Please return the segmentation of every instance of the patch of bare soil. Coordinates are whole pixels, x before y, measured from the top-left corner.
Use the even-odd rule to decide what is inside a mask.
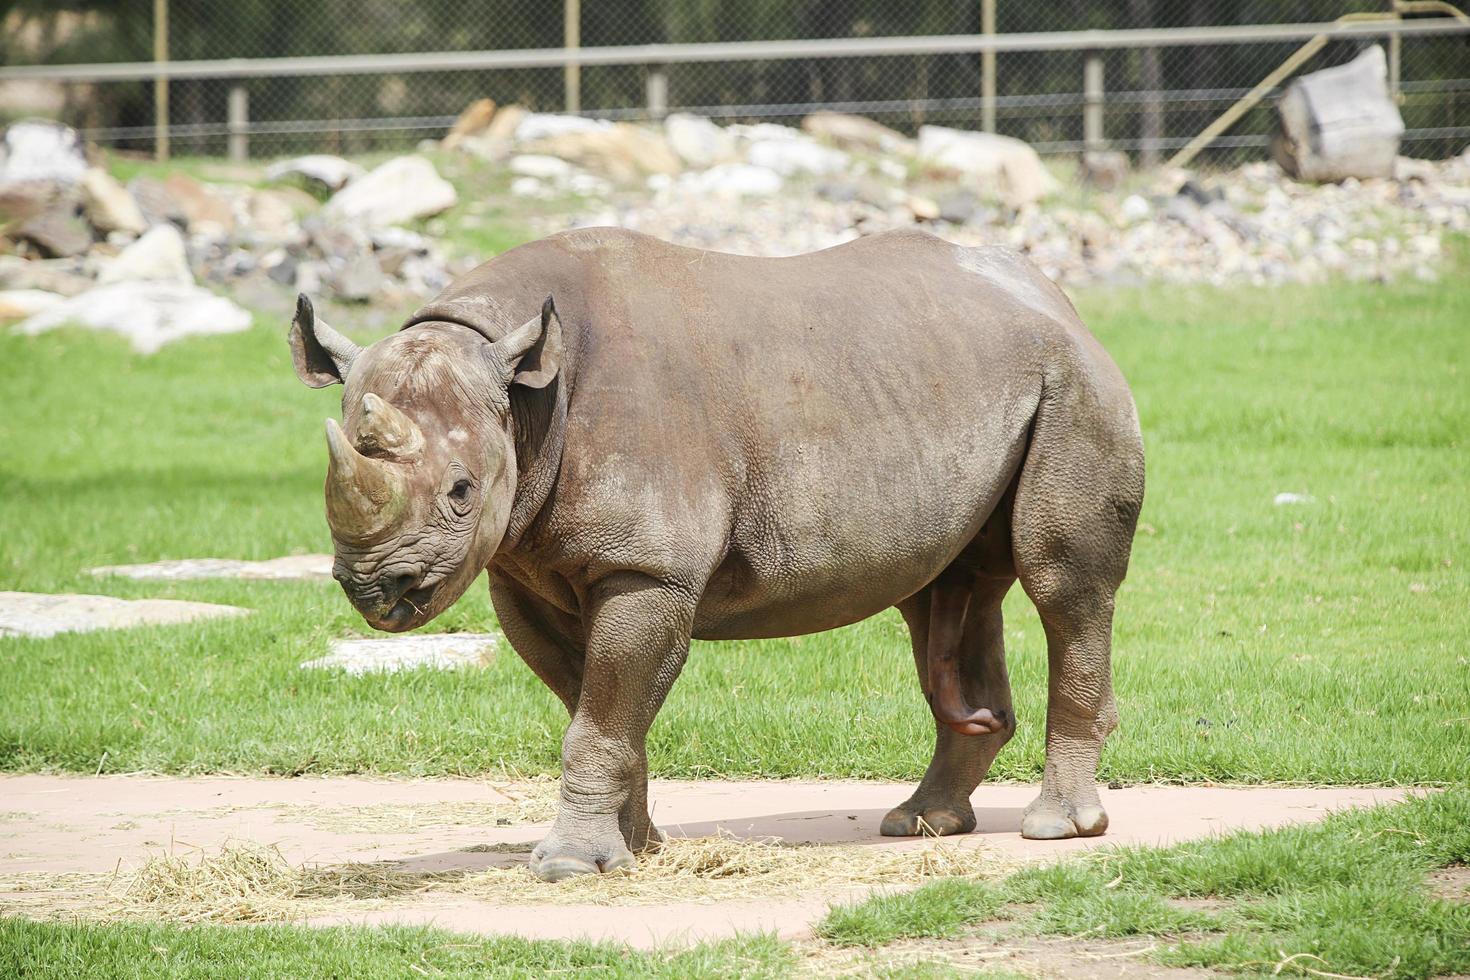
[[[1433,895],[1443,900],[1461,902],[1470,902],[1470,865],[1453,865],[1431,873],[1428,877],[1428,884]]]
[[[824,975],[862,975],[929,966],[962,972],[1001,971],[1050,980],[1112,980],[1122,977],[1150,980],[1200,980],[1218,975],[1200,969],[1167,967],[1153,961],[1149,955],[1163,946],[1165,941],[1146,938],[1129,941],[1091,941],[1072,938],[1048,938],[1017,935],[1001,922],[983,924],[970,935],[953,940],[919,940],[894,943],[876,950],[824,950],[813,947],[806,964],[810,973]]]

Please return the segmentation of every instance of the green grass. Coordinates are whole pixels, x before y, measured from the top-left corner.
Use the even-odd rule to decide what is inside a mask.
[[[793,957],[790,946],[765,935],[694,946],[679,952],[644,953],[619,944],[545,941],[467,936],[429,928],[308,929],[283,926],[231,927],[219,926],[181,927],[161,924],[59,925],[0,918],[0,977],[48,976],[162,978],[185,980],[240,977],[243,963],[254,977],[402,978],[416,976],[523,978],[573,974],[601,978],[729,978],[785,976]]]
[[[877,897],[855,906],[834,908],[816,931],[836,945],[879,947],[903,939],[962,937],[982,923],[1004,921],[1013,933],[1040,933],[1096,939],[1153,936],[1166,938],[1156,958],[1168,964],[1268,972],[1287,955],[1307,954],[1283,972],[1305,972],[1304,967],[1354,976],[1421,977],[1470,972],[1470,904],[1435,899],[1425,884],[1427,871],[1470,862],[1470,791],[1457,789],[1402,804],[1336,814],[1321,823],[1265,832],[1246,832],[1165,848],[1128,848],[1095,852],[1080,860],[1025,870],[997,883],[944,879],[907,894]],[[1207,910],[1180,903],[1180,899],[1215,899]]]
[[[1470,483],[1465,440],[1470,428],[1470,283],[1463,264],[1441,283],[1229,290],[1156,288],[1084,294],[1081,310],[1127,373],[1137,397],[1149,453],[1149,491],[1129,579],[1118,600],[1115,664],[1122,725],[1103,754],[1104,779],[1446,784],[1470,777],[1470,671],[1464,619],[1470,600]],[[322,513],[323,417],[336,412],[340,389],[310,392],[293,379],[280,322],[272,319],[241,335],[188,340],[141,358],[114,337],[70,331],[30,339],[0,332],[0,589],[98,592],[234,603],[256,610],[249,618],[198,625],[0,641],[0,770],[469,773],[554,771],[565,715],[553,697],[508,650],[487,671],[356,678],[297,669],[334,637],[366,630],[333,584],[103,581],[84,574],[87,566],[193,556],[261,558],[330,548]],[[916,777],[928,761],[933,738],[900,619],[891,612],[839,632],[786,640],[697,645],[649,739],[656,775]],[[995,764],[995,778],[1035,780],[1041,772],[1046,654],[1038,621],[1018,588],[1005,609],[1020,733]],[[429,629],[475,629],[494,622],[483,584]],[[1277,491],[1309,492],[1315,504],[1273,507]]]

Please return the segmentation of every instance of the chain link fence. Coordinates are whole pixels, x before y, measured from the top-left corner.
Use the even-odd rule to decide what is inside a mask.
[[[308,151],[348,153],[400,147],[443,133],[466,103],[484,97],[537,110],[636,120],[682,110],[730,121],[792,122],[817,108],[859,113],[909,132],[925,122],[978,130],[986,122],[985,55],[966,53],[543,67],[180,79],[169,82],[169,127],[174,153],[213,155],[225,152],[232,90],[243,90],[249,122],[236,121],[256,156]],[[987,1],[887,0],[568,0],[529,4],[515,0],[320,0],[309,5],[260,0],[2,0],[5,65],[146,62],[154,57],[156,8],[166,7],[168,57],[173,61],[542,49],[712,42],[980,34],[987,24]],[[1184,144],[1291,55],[1302,41],[1301,40],[1103,50],[1103,129],[1108,145],[1154,159]],[[1320,22],[1392,9],[1384,0],[1077,0],[1047,4],[993,0],[994,31],[1004,33]],[[1000,51],[994,55],[994,128],[1054,154],[1083,148],[1084,50]],[[1433,157],[1458,153],[1470,142],[1470,34],[1408,35],[1400,39],[1397,79],[1410,154]],[[123,148],[149,151],[154,142],[155,90],[152,81],[0,81],[0,116],[51,115],[80,128],[89,139]],[[1216,141],[1206,158],[1221,164],[1264,155],[1275,117],[1269,97]],[[1329,41],[1301,70],[1308,71],[1345,62],[1379,38]]]

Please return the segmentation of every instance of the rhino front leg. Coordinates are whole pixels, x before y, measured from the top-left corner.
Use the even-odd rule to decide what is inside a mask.
[[[502,630],[513,649],[562,702],[570,714],[574,714],[580,696],[586,648],[577,635],[580,631],[568,615],[523,591],[509,578],[492,572],[490,578],[490,596]]]
[[[587,647],[581,694],[563,742],[561,808],[550,833],[533,852],[530,868],[542,879],[553,882],[573,875],[604,872],[637,865],[628,844],[640,845],[657,836],[646,817],[646,733],[687,657],[695,603],[693,590],[630,571],[605,578],[590,591],[586,621]]]
[[[568,615],[520,589],[511,579],[492,573],[490,591],[500,624],[512,647],[563,703],[570,715],[574,715],[580,697],[585,661],[585,645],[581,639],[581,624]],[[646,775],[633,780],[634,791],[620,813],[619,822],[628,846],[636,852],[664,839],[652,823],[647,807]]]

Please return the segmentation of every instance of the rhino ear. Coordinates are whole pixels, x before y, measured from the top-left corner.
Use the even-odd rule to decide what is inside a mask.
[[[303,383],[313,388],[343,383],[352,363],[362,353],[362,348],[315,317],[313,306],[304,292],[298,296],[296,313],[289,332],[289,339],[295,371]]]
[[[552,297],[547,295],[538,318],[534,318],[496,342],[492,349],[505,374],[507,383],[516,383],[532,388],[542,388],[549,384],[559,372],[563,353],[561,324],[555,309]]]

